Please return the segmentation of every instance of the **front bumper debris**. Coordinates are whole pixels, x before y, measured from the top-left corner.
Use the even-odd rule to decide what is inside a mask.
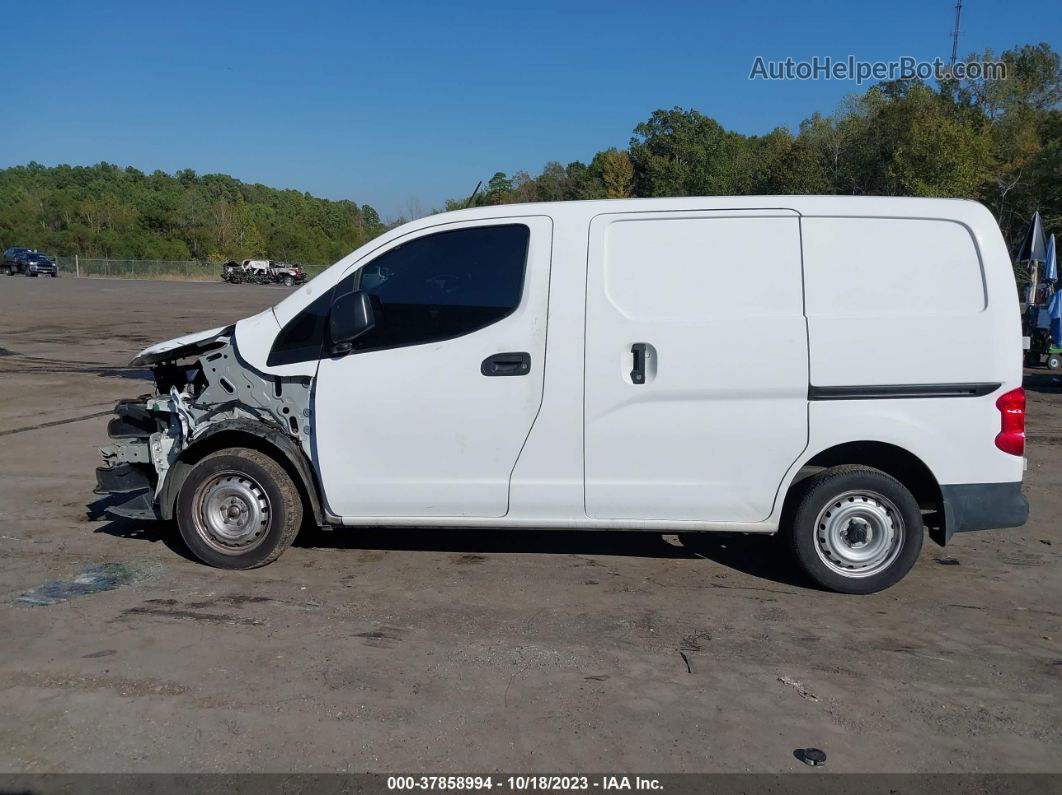
[[[165,430],[168,424],[163,418],[151,414],[147,408],[146,396],[138,400],[122,400],[115,406],[115,416],[108,422],[108,434],[113,442],[99,450],[104,464],[96,470],[97,486],[94,493],[111,497],[104,509],[111,514],[130,519],[155,519],[160,517],[154,503],[159,474],[152,464],[151,453],[152,436]]]
[[[134,519],[169,518],[172,494],[164,491],[168,476],[183,455],[197,440],[233,424],[253,422],[290,438],[309,453],[311,378],[270,376],[256,371],[240,359],[233,339],[222,334],[154,353],[151,362],[158,392],[135,399],[119,401],[108,424],[109,444],[99,449],[103,464],[96,470],[97,486],[95,493],[110,496],[101,508],[109,514]],[[179,360],[199,355],[193,364],[179,364]]]

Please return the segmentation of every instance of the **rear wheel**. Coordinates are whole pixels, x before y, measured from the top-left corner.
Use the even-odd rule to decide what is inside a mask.
[[[1046,360],[1046,365],[1049,369],[1054,370],[1062,368],[1062,356],[1055,354],[1050,354]]]
[[[182,537],[191,552],[204,563],[221,568],[244,569],[263,566],[275,560],[294,540],[302,520],[302,503],[298,490],[288,473],[275,460],[260,452],[244,448],[229,448],[206,456],[194,466],[181,488],[177,501],[177,520]]]
[[[797,563],[809,577],[824,588],[843,593],[866,594],[884,590],[902,579],[913,566],[921,550],[923,525],[919,506],[910,491],[895,479],[879,470],[863,466],[839,466],[820,472],[808,481],[785,529],[790,549]]]

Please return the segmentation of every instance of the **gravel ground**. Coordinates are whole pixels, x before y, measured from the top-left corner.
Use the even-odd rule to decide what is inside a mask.
[[[0,277],[0,639],[0,772],[169,771],[521,771],[784,772],[803,768],[793,750],[811,745],[827,751],[829,771],[1062,772],[1062,383],[1045,370],[1027,370],[1030,405],[1027,487],[1033,510],[1026,528],[961,535],[944,551],[927,540],[921,559],[906,580],[882,594],[855,598],[816,591],[797,577],[773,539],[599,532],[335,531],[302,538],[275,565],[249,572],[216,571],[187,559],[171,525],[107,520],[92,511],[96,446],[106,443],[105,418],[116,399],[151,391],[143,373],[121,370],[133,353],[151,342],[228,322],[281,300],[282,288],[212,284]],[[72,579],[94,565],[121,586],[46,606],[16,600],[46,582]]]

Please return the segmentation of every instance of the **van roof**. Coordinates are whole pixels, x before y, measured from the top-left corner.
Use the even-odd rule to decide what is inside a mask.
[[[876,196],[797,195],[762,195],[758,196],[709,196],[603,199],[480,206],[427,216],[412,223],[418,224],[424,221],[453,220],[496,217],[506,215],[551,214],[590,214],[681,210],[790,209],[804,215],[862,214],[904,216],[911,212],[923,218],[929,212],[937,212],[948,218],[956,213],[984,206],[968,199]]]

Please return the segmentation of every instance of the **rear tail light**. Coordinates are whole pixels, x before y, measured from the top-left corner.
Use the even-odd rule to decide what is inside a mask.
[[[1024,455],[1025,443],[1025,422],[1026,398],[1024,389],[1018,388],[1004,394],[997,399],[996,406],[1001,414],[1001,431],[995,438],[995,445],[1001,450],[1009,454],[1020,456]]]

